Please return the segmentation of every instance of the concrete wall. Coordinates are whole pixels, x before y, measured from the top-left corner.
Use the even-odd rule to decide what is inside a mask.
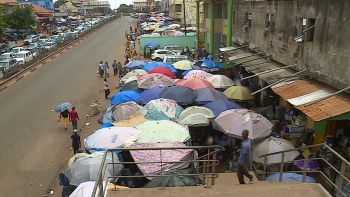
[[[179,47],[185,48],[187,45],[191,50],[194,46],[195,48],[195,36],[168,36],[150,37],[142,37],[141,35],[140,40],[140,55],[143,55],[144,51],[144,45],[149,42],[158,42],[162,48],[166,45],[172,45],[170,44],[181,46]]]
[[[350,24],[349,17],[350,1],[346,0],[325,0],[321,1],[307,0],[296,0],[292,1],[235,2],[234,3],[234,17],[235,21],[233,35],[233,41],[239,43],[245,43],[249,44],[251,48],[264,51],[277,61],[287,65],[297,63],[297,69],[301,70],[308,67],[312,71],[320,71],[321,75],[317,79],[339,89],[347,87],[350,82],[350,67],[348,66],[350,62],[350,47],[349,30]],[[315,26],[313,36],[313,41],[305,41],[298,43],[293,39],[302,32],[302,18],[306,18],[306,27],[311,24],[309,19],[315,19]],[[270,31],[264,37],[264,29],[266,26],[266,14],[274,15],[276,16],[274,28],[270,27]],[[251,26],[246,28],[242,28],[242,24],[246,22],[247,14],[252,13]],[[306,37],[310,36],[313,32],[307,31]]]

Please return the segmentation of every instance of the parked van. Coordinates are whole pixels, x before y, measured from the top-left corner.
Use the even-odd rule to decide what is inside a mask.
[[[16,52],[16,56],[15,59],[20,63],[18,64],[23,64],[32,60],[33,60],[33,56],[31,52],[29,51],[21,51],[17,53]]]

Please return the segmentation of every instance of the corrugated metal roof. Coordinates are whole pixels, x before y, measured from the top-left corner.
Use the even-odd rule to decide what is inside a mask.
[[[238,49],[238,47],[230,46],[229,47],[219,48],[220,51],[223,52],[234,50]]]

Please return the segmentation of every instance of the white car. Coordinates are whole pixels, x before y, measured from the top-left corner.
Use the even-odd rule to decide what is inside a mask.
[[[177,45],[166,45],[162,48],[165,50],[167,50],[175,52],[179,54],[184,49]]]
[[[20,63],[18,64],[23,64],[32,60],[33,60],[34,57],[33,56],[31,52],[29,51],[21,51],[17,53],[15,59]]]
[[[164,56],[163,62],[168,64],[172,64],[177,62],[179,61],[186,60],[190,61],[188,57],[189,56],[183,55],[168,55],[170,56],[166,55],[168,56]]]
[[[50,50],[57,47],[57,44],[54,42],[47,42],[44,44],[44,48],[48,50]]]
[[[16,55],[12,52],[7,52],[9,53],[4,53],[0,55],[0,60],[7,59],[15,59]]]
[[[163,61],[164,57],[167,56],[172,55],[176,55],[176,53],[168,50],[155,50],[153,54],[151,55],[151,59],[155,61]]]
[[[29,51],[32,55],[33,58],[36,58],[37,57],[37,53],[35,48],[26,48],[25,51]]]
[[[10,52],[17,53],[21,51],[24,51],[25,48],[23,47],[16,47],[10,50],[12,51]]]
[[[26,37],[23,42],[25,45],[29,45],[31,43],[37,42],[38,38],[36,35],[30,35],[26,36]]]

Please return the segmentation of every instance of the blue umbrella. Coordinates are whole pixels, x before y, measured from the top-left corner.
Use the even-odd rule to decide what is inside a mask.
[[[149,101],[154,100],[160,98],[160,94],[165,88],[166,87],[156,86],[158,87],[154,87],[150,89],[144,91],[140,93],[142,98],[142,102],[145,104],[147,104]]]
[[[282,182],[302,182],[303,175],[298,174],[294,173],[282,173]],[[279,181],[280,174],[278,173],[274,173],[276,174],[272,174],[267,177],[266,181],[270,181],[277,182]],[[316,183],[316,180],[313,178],[309,176],[306,176],[305,182],[310,183]]]
[[[177,71],[177,69],[175,69],[173,65],[161,62],[147,62],[142,69],[148,72],[149,72],[155,68],[158,67],[164,67],[169,69],[174,73],[178,72]]]
[[[197,93],[191,89],[187,87],[183,86],[171,86],[173,87],[168,87],[164,90],[161,92],[160,97],[163,98],[175,100],[178,104],[183,105],[192,104],[197,97]]]
[[[113,105],[122,103],[126,102],[133,101],[137,102],[141,100],[141,94],[133,90],[126,90],[121,92],[120,92],[116,94],[110,98],[110,104]]]
[[[68,109],[72,106],[72,104],[68,102],[65,102],[60,104],[56,107],[55,112],[60,113]]]
[[[142,69],[143,67],[146,63],[145,61],[139,60],[134,60],[136,61],[132,61],[125,65],[125,67],[129,68],[127,69],[133,69],[131,70],[138,69]]]
[[[211,61],[213,60],[209,60],[203,59],[205,60],[198,60],[195,62],[195,66],[196,65],[200,67],[204,67],[209,69],[213,68],[217,68],[221,69],[223,68],[221,64],[217,62]]]
[[[156,42],[149,42],[145,44],[144,47],[149,48],[159,48],[160,46],[160,44]]]
[[[225,95],[221,92],[213,88],[198,88],[200,89],[196,89],[195,91],[197,94],[198,95],[195,101],[200,104],[205,104],[214,101],[222,99],[228,100],[227,96]]]
[[[242,108],[241,106],[234,102],[230,101],[226,99],[222,99],[214,101],[208,103],[203,106],[206,107],[214,111],[215,116],[218,116],[223,112],[227,110],[234,109]]]

